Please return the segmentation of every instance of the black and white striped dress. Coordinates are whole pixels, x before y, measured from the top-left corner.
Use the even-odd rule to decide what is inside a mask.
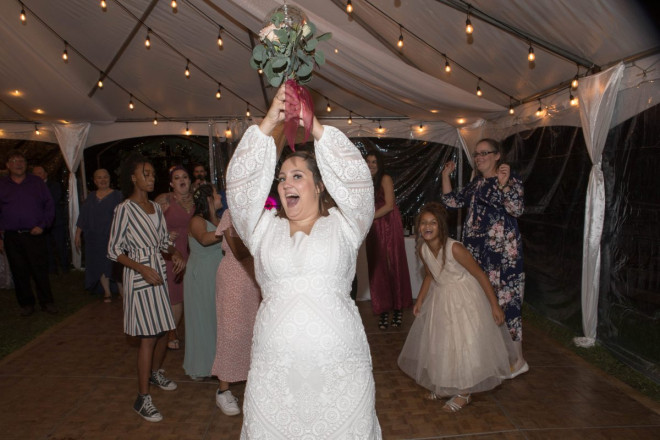
[[[166,266],[160,251],[166,251],[170,243],[164,217],[159,205],[151,201],[156,214],[150,215],[128,198],[116,207],[112,224],[108,246],[108,258],[116,262],[119,255],[125,254],[134,261],[147,265],[157,270],[165,282],[158,286],[150,284],[144,280],[141,274],[127,267],[123,270],[124,293],[124,332],[133,336],[153,336],[176,328],[171,310],[166,281]]]

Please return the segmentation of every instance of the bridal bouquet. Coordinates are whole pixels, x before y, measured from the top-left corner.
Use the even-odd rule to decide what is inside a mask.
[[[301,85],[310,82],[314,67],[325,64],[325,57],[323,51],[317,48],[319,42],[330,39],[332,34],[326,33],[316,36],[316,28],[314,24],[308,21],[300,9],[284,4],[271,12],[270,17],[259,34],[261,44],[254,47],[250,61],[250,66],[256,70],[261,69],[269,84],[274,87],[279,87],[283,82],[288,87],[293,87],[298,98],[298,102],[286,102],[285,134],[290,146],[294,148],[295,137],[301,106],[303,125],[305,132],[304,142],[308,137],[311,129],[313,117],[313,104],[310,93]]]

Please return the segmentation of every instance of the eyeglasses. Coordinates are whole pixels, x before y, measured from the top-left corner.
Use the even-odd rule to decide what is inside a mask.
[[[475,158],[478,157],[485,157],[490,154],[495,154],[498,152],[492,151],[486,151],[484,152],[476,152],[471,155]]]

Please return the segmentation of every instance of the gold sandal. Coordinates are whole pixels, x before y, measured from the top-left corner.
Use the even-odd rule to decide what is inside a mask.
[[[463,395],[457,394],[445,402],[445,405],[441,408],[446,412],[452,412],[452,413],[460,411],[462,409],[471,402],[471,394]],[[464,403],[459,405],[455,400],[459,398],[464,399]]]

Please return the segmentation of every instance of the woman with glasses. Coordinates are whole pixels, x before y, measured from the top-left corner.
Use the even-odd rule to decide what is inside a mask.
[[[462,189],[457,191],[453,191],[450,176],[457,166],[451,161],[446,164],[442,171],[443,202],[447,208],[455,209],[467,206],[468,210],[464,226],[462,241],[489,277],[505,315],[507,325],[516,350],[510,378],[526,372],[529,368],[522,355],[522,324],[521,315],[524,290],[524,278],[522,256],[522,242],[517,219],[523,213],[524,205],[523,197],[524,193],[523,183],[519,176],[511,173],[510,166],[502,162],[501,148],[498,142],[492,139],[482,139],[477,144],[473,154],[476,174],[475,178]]]

